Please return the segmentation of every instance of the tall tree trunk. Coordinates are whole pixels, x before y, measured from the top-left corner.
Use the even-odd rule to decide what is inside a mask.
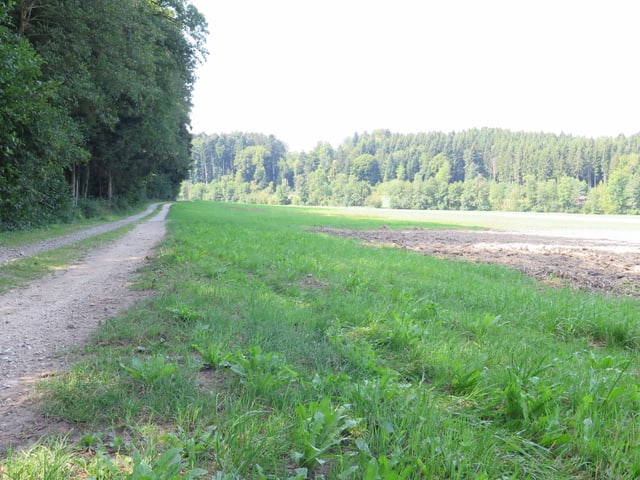
[[[111,172],[108,172],[107,177],[108,184],[107,185],[107,197],[109,201],[111,201],[113,197],[113,176]]]
[[[72,189],[73,203],[74,207],[77,207],[78,205],[79,186],[77,174],[77,165],[74,163],[72,167],[72,175],[71,179]]]
[[[90,170],[90,166],[88,162],[85,166],[83,180],[82,197],[85,201],[88,197],[89,184]]]
[[[18,34],[21,36],[25,36],[26,30],[29,26],[34,16],[34,9],[42,8],[42,5],[36,5],[36,0],[22,0],[19,4],[20,17],[18,27]]]

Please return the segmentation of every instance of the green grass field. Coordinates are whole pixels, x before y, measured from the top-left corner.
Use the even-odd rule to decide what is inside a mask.
[[[417,226],[435,228],[439,225],[396,219],[355,216],[336,211],[205,203],[178,203],[170,211],[167,236],[153,262],[142,273],[136,288],[157,290],[157,296],[106,323],[79,355],[72,371],[41,385],[45,413],[71,423],[78,434],[65,438],[46,438],[28,450],[14,452],[0,462],[0,479],[275,479],[610,479],[631,479],[640,477],[640,305],[637,300],[606,298],[597,294],[547,287],[506,268],[437,259],[394,248],[366,247],[354,241],[311,232],[317,226],[356,228]]]

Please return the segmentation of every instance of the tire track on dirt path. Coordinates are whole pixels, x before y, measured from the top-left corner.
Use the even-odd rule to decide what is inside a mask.
[[[0,248],[0,266],[10,262],[32,256],[47,251],[67,246],[90,237],[111,231],[126,225],[136,222],[149,215],[156,210],[159,204],[152,204],[144,211],[138,214],[130,216],[120,220],[93,227],[66,235],[24,245],[15,247],[6,247]]]
[[[128,288],[135,273],[146,261],[165,234],[165,219],[171,204],[165,204],[157,215],[138,225],[126,235],[108,245],[98,248],[82,260],[48,276],[0,296],[0,455],[9,448],[15,449],[52,431],[64,431],[65,427],[43,417],[33,405],[33,384],[39,379],[65,369],[68,361],[60,352],[85,343],[101,322],[130,306],[145,295]]]

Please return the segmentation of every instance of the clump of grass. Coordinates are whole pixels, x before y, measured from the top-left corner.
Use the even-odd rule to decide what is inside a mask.
[[[203,315],[199,312],[193,308],[187,305],[181,304],[180,304],[167,308],[167,312],[176,320],[187,323],[196,323],[202,319]]]
[[[349,431],[358,425],[358,421],[350,417],[348,413],[349,408],[346,404],[334,408],[327,397],[318,402],[312,402],[306,405],[301,404],[295,407],[296,422],[292,430],[292,440],[296,450],[291,454],[294,461],[302,467],[309,470],[313,470],[327,462],[324,456],[330,453],[331,449],[340,447],[348,438]]]
[[[143,360],[137,357],[132,358],[128,364],[120,363],[120,366],[135,379],[146,385],[150,385],[168,378],[176,372],[177,368],[173,363],[169,363],[165,357],[161,355],[157,355]]]

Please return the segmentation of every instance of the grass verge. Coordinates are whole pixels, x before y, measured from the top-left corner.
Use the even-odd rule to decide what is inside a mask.
[[[168,235],[157,258],[143,273],[137,287],[157,289],[158,296],[105,323],[69,373],[42,385],[45,413],[75,424],[75,439],[48,439],[26,451],[12,452],[0,465],[0,479],[27,479],[46,471],[49,478],[159,479],[214,478],[300,479],[501,478],[637,478],[640,473],[640,372],[637,358],[640,347],[639,303],[634,299],[615,299],[567,289],[551,289],[506,268],[440,260],[397,249],[366,247],[353,241],[309,232],[312,227],[372,228],[389,221],[328,216],[297,209],[188,202],[171,207]]]

